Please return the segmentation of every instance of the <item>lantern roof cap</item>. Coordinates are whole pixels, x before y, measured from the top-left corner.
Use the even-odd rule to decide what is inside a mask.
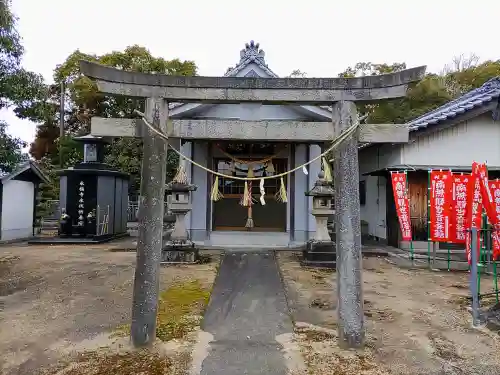
[[[167,193],[185,192],[196,191],[198,187],[197,185],[186,183],[182,183],[172,181],[172,182],[168,183],[165,188]]]
[[[102,143],[106,144],[110,141],[104,137],[95,136],[90,134],[89,134],[81,136],[73,137],[73,140],[85,143],[86,144],[98,144]]]
[[[305,193],[306,196],[331,198],[334,197],[335,193],[331,183],[325,180],[323,171],[318,172],[318,178],[315,183],[312,189]]]

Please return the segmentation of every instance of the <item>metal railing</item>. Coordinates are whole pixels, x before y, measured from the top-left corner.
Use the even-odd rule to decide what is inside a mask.
[[[41,228],[51,228],[59,222],[61,212],[58,200],[50,200],[45,203],[48,212],[41,220]],[[127,209],[127,222],[136,222],[138,219],[139,205],[139,201],[129,201]],[[168,208],[167,202],[165,202],[165,212],[167,212]]]
[[[139,202],[137,201],[129,201],[127,211],[127,221],[130,222],[137,222],[138,220],[139,206]],[[164,205],[164,209],[165,215],[168,211],[168,204],[165,200]]]

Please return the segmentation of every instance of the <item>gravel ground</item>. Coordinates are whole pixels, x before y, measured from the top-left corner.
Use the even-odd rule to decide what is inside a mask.
[[[285,283],[290,307],[296,324],[296,337],[301,347],[310,374],[327,374],[331,375],[352,374],[410,374],[415,375],[422,374],[500,374],[500,336],[485,329],[473,329],[465,298],[468,292],[468,274],[402,269],[379,258],[367,258],[363,260],[364,305],[367,337],[365,349],[360,351],[347,351],[339,349],[336,342],[337,335],[336,330],[336,274],[333,272],[301,268],[297,261],[298,254],[279,253],[279,262]],[[481,282],[485,291],[492,288],[492,277],[484,277]]]
[[[109,252],[110,245],[82,246],[13,246],[0,246],[0,373],[7,375],[22,374],[31,374],[45,367],[55,365],[64,353],[73,347],[86,350],[85,343],[130,321],[132,288],[135,263],[135,252]],[[161,289],[164,290],[175,284],[198,279],[203,285],[210,289],[216,273],[217,261],[206,264],[183,266],[161,267]]]

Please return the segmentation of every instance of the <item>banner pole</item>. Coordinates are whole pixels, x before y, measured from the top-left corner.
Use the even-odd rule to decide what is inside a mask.
[[[472,227],[470,231],[471,231],[471,262],[470,283],[470,287],[472,302],[472,321],[473,326],[477,327],[480,323],[479,318],[479,297],[478,280],[478,276],[477,241],[477,237],[478,235],[476,227]]]
[[[450,242],[449,240],[450,232],[450,223],[448,223],[448,231],[447,242],[448,246],[447,253],[447,268],[448,272],[450,272],[451,256],[451,251],[449,246]],[[451,221],[452,210],[450,205],[449,210],[449,221]],[[449,177],[451,177],[453,182],[453,174],[450,168],[449,173]],[[453,189],[453,186],[451,182],[450,185],[452,189]]]
[[[494,286],[496,299],[496,303],[499,303],[499,296],[498,283],[497,264],[497,259],[494,253],[493,252],[493,243],[492,245],[492,250],[491,248],[492,253],[491,255],[493,263],[493,264]],[[491,231],[498,232],[497,226],[493,226]],[[498,183],[500,181],[497,177],[495,181]]]
[[[430,216],[431,196],[430,198],[431,192],[431,171],[433,170],[428,170],[428,177],[427,198],[427,234],[428,238],[427,251],[427,255],[428,265],[430,268],[431,264],[430,254],[431,252],[431,223]]]
[[[493,267],[494,283],[494,287],[496,299],[496,303],[499,303],[499,292],[498,287],[497,268],[497,263],[495,259],[493,262]]]
[[[480,245],[479,246],[479,256],[477,260],[477,276],[478,280],[477,284],[478,292],[478,296],[480,296],[481,284],[481,280],[482,266],[481,259],[483,255],[483,238],[482,238],[484,234],[484,214],[481,214],[481,225],[479,230],[477,231],[479,238]]]

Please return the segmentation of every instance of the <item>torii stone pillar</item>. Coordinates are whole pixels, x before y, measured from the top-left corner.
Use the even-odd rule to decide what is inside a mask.
[[[335,217],[337,270],[338,318],[338,330],[339,344],[345,347],[354,348],[363,346],[365,337],[362,286],[362,265],[360,215],[359,180],[358,149],[358,137],[353,136],[340,144],[335,153],[334,160]],[[332,119],[338,135],[359,120],[355,102],[341,101],[334,104]]]
[[[150,346],[156,338],[156,324],[160,277],[159,272],[163,241],[164,193],[165,189],[166,171],[167,142],[162,138],[155,135],[144,126],[142,130],[143,138],[143,154],[141,174],[140,200],[138,218],[139,223],[138,232],[137,252],[133,294],[131,333],[131,339],[134,347]],[[161,98],[147,98],[145,114],[148,121],[162,132],[166,132],[168,115],[168,108],[167,101]]]

